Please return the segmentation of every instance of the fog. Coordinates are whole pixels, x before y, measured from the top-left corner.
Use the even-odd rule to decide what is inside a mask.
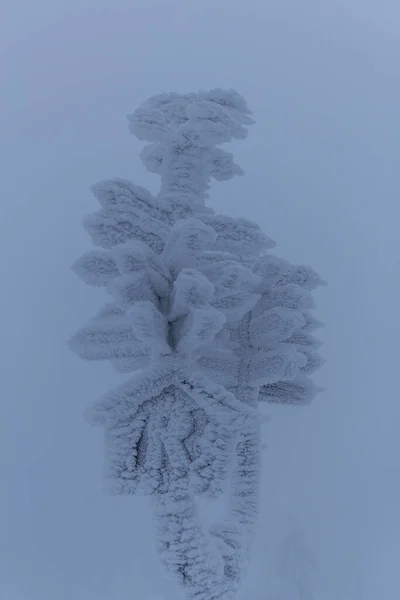
[[[276,253],[294,262],[311,264],[330,285],[316,292],[317,317],[325,323],[323,355],[327,362],[315,379],[327,389],[308,409],[267,408],[272,421],[265,426],[261,521],[256,555],[247,583],[247,600],[266,600],[265,566],[283,532],[287,515],[294,515],[302,524],[319,562],[318,600],[371,600],[400,597],[400,483],[398,426],[400,415],[397,382],[399,279],[398,235],[399,207],[400,10],[395,1],[313,0],[230,1],[102,0],[17,1],[0,7],[0,69],[2,73],[1,145],[2,197],[0,203],[2,371],[0,382],[0,597],[9,600],[171,599],[175,597],[153,551],[150,512],[145,499],[106,497],[102,482],[103,433],[88,426],[81,417],[86,404],[120,380],[107,364],[86,364],[70,353],[65,342],[104,301],[100,291],[86,287],[70,272],[70,264],[91,246],[80,220],[97,205],[88,188],[98,180],[118,176],[157,191],[158,179],[146,172],[137,155],[142,145],[128,133],[126,117],[148,96],[163,91],[192,91],[217,87],[234,88],[245,96],[257,119],[246,140],[230,145],[246,176],[213,186],[211,204],[218,211],[255,220],[277,244]]]

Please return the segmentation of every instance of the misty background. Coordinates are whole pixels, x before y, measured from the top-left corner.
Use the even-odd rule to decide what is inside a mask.
[[[70,264],[92,245],[80,224],[84,215],[98,208],[89,188],[98,180],[118,176],[158,191],[158,178],[148,173],[137,156],[142,145],[128,133],[126,117],[148,96],[165,91],[185,92],[216,87],[233,88],[245,96],[257,119],[246,140],[229,145],[246,176],[214,185],[209,203],[218,211],[255,220],[278,245],[274,252],[293,262],[311,264],[330,285],[316,292],[317,316],[326,326],[316,335],[325,341],[322,353],[327,362],[315,379],[327,389],[308,409],[266,407],[272,420],[264,428],[262,507],[256,554],[246,585],[245,600],[267,600],[267,567],[283,538],[289,514],[300,521],[319,564],[317,600],[390,600],[400,597],[400,502],[398,357],[399,321],[399,105],[400,8],[395,0],[303,0],[192,0],[58,0],[5,0],[0,9],[1,132],[0,269],[1,276],[0,479],[0,597],[5,600],[172,600],[175,596],[153,552],[151,517],[145,498],[108,498],[103,491],[103,435],[85,423],[82,414],[86,404],[121,380],[107,364],[87,364],[70,353],[65,341],[94,314],[104,298],[99,290],[84,286],[70,271]]]

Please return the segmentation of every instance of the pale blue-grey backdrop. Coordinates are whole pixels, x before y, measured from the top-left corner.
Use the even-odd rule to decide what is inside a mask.
[[[258,549],[249,581],[247,599],[266,599],[265,568],[287,514],[298,516],[318,557],[320,598],[359,600],[400,597],[400,528],[398,353],[399,321],[398,199],[399,195],[400,11],[396,1],[242,0],[114,0],[6,1],[0,8],[0,57],[2,73],[0,243],[1,278],[0,531],[0,597],[5,600],[135,599],[174,598],[173,590],[164,579],[152,550],[151,518],[145,500],[105,497],[102,490],[102,433],[87,426],[81,417],[85,404],[119,380],[107,365],[87,365],[69,353],[64,341],[93,313],[102,300],[101,292],[84,287],[69,270],[71,262],[91,246],[79,221],[97,206],[88,189],[97,180],[114,176],[127,177],[156,191],[158,179],[146,173],[137,156],[141,145],[127,132],[126,116],[147,96],[164,91],[188,91],[213,87],[233,87],[246,96],[258,122],[246,140],[231,146],[246,176],[214,187],[212,203],[220,211],[255,219],[278,244],[277,252],[292,261],[312,264],[330,284],[316,293],[319,318],[325,321],[323,354],[328,361],[316,379],[329,389],[304,411],[271,409],[272,422],[265,429],[262,514]]]

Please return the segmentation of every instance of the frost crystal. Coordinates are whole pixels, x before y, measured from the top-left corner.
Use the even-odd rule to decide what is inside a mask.
[[[109,360],[118,372],[130,375],[124,383],[92,404],[85,414],[90,422],[104,427],[106,444],[106,476],[111,492],[118,494],[148,494],[152,500],[161,559],[191,600],[233,600],[237,594],[249,556],[257,521],[260,465],[260,418],[257,401],[304,405],[319,391],[307,377],[323,364],[317,352],[319,344],[311,333],[320,325],[309,312],[314,306],[310,291],[323,283],[310,267],[295,266],[269,253],[274,244],[254,222],[219,215],[205,205],[212,178],[221,181],[243,173],[230,154],[218,145],[247,136],[247,128],[253,121],[244,99],[234,91],[216,90],[186,94],[162,94],[152,97],[128,117],[130,132],[148,143],[140,154],[146,168],[162,177],[158,196],[121,178],[102,182],[92,187],[101,209],[84,219],[84,225],[97,248],[83,255],[72,268],[85,283],[103,287],[113,299],[70,341],[71,349],[86,360]],[[215,497],[229,489],[227,517],[204,532],[197,515],[196,496]]]

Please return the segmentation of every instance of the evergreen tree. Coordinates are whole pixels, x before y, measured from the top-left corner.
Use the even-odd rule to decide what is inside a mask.
[[[277,579],[271,596],[271,600],[316,600],[314,593],[316,585],[316,576],[317,568],[315,556],[307,542],[306,536],[297,520],[291,519],[291,525],[285,537],[281,548],[277,571]]]
[[[75,272],[89,285],[106,287],[112,300],[71,339],[71,348],[86,360],[109,360],[118,372],[128,375],[123,384],[96,401],[86,412],[90,421],[106,429],[106,476],[115,494],[147,494],[152,498],[160,557],[191,600],[230,600],[236,597],[249,556],[258,513],[260,462],[260,418],[257,401],[304,404],[312,400],[317,390],[308,376],[321,364],[312,332],[319,326],[309,311],[314,307],[310,292],[322,282],[311,268],[292,265],[268,252],[275,245],[254,223],[217,214],[205,204],[212,179],[222,181],[242,173],[231,154],[218,146],[234,139],[245,138],[253,119],[244,99],[234,91],[215,90],[189,94],[162,94],[148,99],[129,119],[130,132],[147,143],[140,156],[146,167],[162,177],[158,196],[121,178],[102,182],[92,187],[101,209],[85,218],[84,225],[97,248],[85,254],[74,265]],[[204,531],[197,515],[196,496],[218,497],[229,481],[227,518]]]

